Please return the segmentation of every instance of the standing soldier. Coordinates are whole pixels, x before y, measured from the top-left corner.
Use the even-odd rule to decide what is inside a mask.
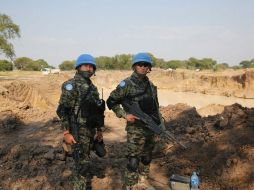
[[[62,87],[62,91],[57,112],[58,115],[61,119],[62,126],[64,129],[63,135],[64,141],[67,145],[72,145],[73,152],[72,155],[74,159],[76,167],[76,174],[74,178],[74,190],[92,190],[91,181],[92,176],[90,172],[90,151],[94,144],[94,142],[102,142],[103,138],[101,128],[104,124],[104,118],[105,102],[99,98],[99,94],[97,89],[89,78],[94,75],[96,70],[96,63],[94,58],[88,54],[81,54],[76,61],[75,68],[77,71],[73,78],[63,83]]]
[[[144,186],[149,173],[149,166],[152,159],[152,152],[154,148],[155,144],[155,135],[150,129],[146,128],[146,124],[133,114],[128,113],[128,112],[123,105],[123,101],[136,102],[144,113],[150,116],[157,123],[158,127],[164,128],[164,124],[159,110],[159,106],[157,94],[157,88],[152,83],[146,75],[151,71],[152,65],[152,60],[149,54],[145,53],[139,53],[134,56],[132,60],[132,64],[133,74],[129,77],[120,82],[116,89],[112,91],[107,101],[107,106],[114,111],[118,118],[125,118],[127,121],[126,132],[127,130],[127,154],[128,162],[124,176],[126,189],[132,189],[133,186],[139,182]],[[119,106],[122,105],[124,109]]]

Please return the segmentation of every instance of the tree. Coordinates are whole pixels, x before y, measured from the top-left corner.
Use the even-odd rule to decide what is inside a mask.
[[[101,56],[96,58],[97,68],[104,69],[116,69],[117,62],[116,61],[118,60],[114,59],[114,57]]]
[[[165,60],[164,62],[164,59],[159,58],[161,59],[156,58],[152,59],[155,60],[153,62],[153,66],[156,67],[165,68],[163,69],[167,68],[167,65],[165,64],[167,64]]]
[[[33,60],[27,57],[19,57],[21,58],[16,58],[18,59],[14,60],[14,64],[17,69],[22,70],[26,70],[27,66],[32,62],[33,62]]]
[[[0,60],[0,71],[10,71],[14,68],[13,67],[12,63],[6,60]]]
[[[254,61],[253,60],[249,61],[250,60],[245,60],[243,61],[242,61],[238,64],[243,68],[250,68],[254,67]]]
[[[120,54],[122,55],[117,55],[114,57],[115,63],[115,68],[120,69],[130,69],[131,67],[131,60],[132,56],[129,54]]]
[[[217,63],[218,62],[210,58],[204,58],[200,60],[200,65],[197,65],[197,68],[204,69],[213,69],[213,68]]]
[[[187,69],[195,69],[197,64],[198,64],[198,59],[192,57],[188,59],[190,60],[187,61]]]
[[[220,64],[216,64],[214,67],[214,71],[218,71],[227,69],[228,67],[229,69],[229,65],[226,63],[222,63]]]
[[[45,60],[41,59],[35,60],[35,61],[30,58],[26,57],[22,57],[15,59],[14,62],[15,67],[20,70],[31,71],[39,71],[44,68],[52,68],[52,66],[48,65],[48,64]]]
[[[217,63],[216,61],[210,58],[197,59],[192,57],[187,61],[187,68],[190,69],[213,69],[213,68]]]
[[[28,63],[24,69],[24,70],[29,71],[39,71],[43,69],[44,68],[49,68],[49,66],[46,61],[42,60],[44,59],[38,59],[40,60],[33,61]]]
[[[35,65],[38,65],[39,70],[40,70],[44,68],[50,68],[51,66],[50,67],[46,61],[42,59],[37,59],[39,60],[34,61]]]
[[[4,14],[0,14],[0,54],[4,54],[7,57],[11,59],[15,56],[15,54],[13,46],[9,41],[10,40],[20,36],[20,30],[18,25],[14,24],[10,17],[9,16]]]
[[[63,70],[61,71],[66,70],[73,70],[74,69],[75,61],[76,60],[71,61],[68,60],[64,61],[59,65],[60,70]]]
[[[178,68],[186,68],[186,61],[176,60],[171,60],[166,63],[168,69],[169,68],[175,69]]]

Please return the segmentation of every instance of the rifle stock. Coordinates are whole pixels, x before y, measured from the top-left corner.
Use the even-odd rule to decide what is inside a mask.
[[[178,144],[183,148],[186,149],[187,147],[177,140],[174,136],[174,135],[169,132],[170,131],[163,130],[161,126],[157,125],[155,121],[147,114],[142,111],[138,103],[136,102],[131,102],[124,100],[126,101],[122,101],[121,103],[124,109],[128,112],[134,115],[140,119],[140,120],[146,124],[145,126],[161,137],[174,142]]]

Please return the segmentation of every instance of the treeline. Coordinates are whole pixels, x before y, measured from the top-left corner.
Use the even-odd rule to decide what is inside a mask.
[[[26,71],[39,71],[43,69],[44,68],[54,68],[54,67],[49,65],[46,61],[42,59],[34,60],[30,58],[26,57],[21,57],[14,60],[13,63],[9,61],[5,60],[0,60],[0,71],[10,71],[14,69],[15,66],[15,69]]]
[[[96,57],[96,62],[98,70],[99,69],[112,70],[117,69],[126,70],[131,68],[131,63],[132,55],[130,54],[120,54],[122,55],[117,55],[113,57],[109,57],[105,56]],[[72,61],[67,60],[65,61],[63,61],[59,66],[60,70],[73,70],[75,67],[75,60],[70,60]]]
[[[254,59],[253,59],[249,61],[243,61],[238,64],[240,65],[230,67],[227,63],[217,63],[217,61],[210,58],[197,59],[192,57],[187,60],[174,60],[166,61],[162,59],[157,58],[152,55],[151,54],[152,58],[154,67],[156,67],[166,69],[170,68],[173,69],[181,68],[185,69],[189,69],[196,70],[194,69],[207,70],[215,70],[213,71],[223,70],[229,68],[237,69],[254,67]],[[108,70],[110,69],[127,70],[131,68],[131,63],[132,55],[130,54],[120,54],[122,55],[117,55],[112,57],[104,56],[96,57],[97,68],[100,69]],[[62,62],[58,67],[62,70],[70,70],[74,69],[75,64],[75,60],[69,61],[67,60]]]
[[[230,67],[227,63],[217,63],[217,61],[210,58],[197,59],[192,57],[187,60],[172,60],[166,61],[162,59],[157,58],[151,55],[153,60],[154,67],[165,69],[172,68],[170,69],[175,69],[179,68],[195,70],[195,69],[206,70],[215,70],[213,71],[223,70],[229,68],[237,69],[248,68],[254,68],[254,59],[241,61],[239,65]],[[45,68],[54,68],[53,66],[49,65],[46,61],[42,59],[34,60],[30,58],[26,57],[21,57],[16,59],[12,63],[6,60],[0,60],[0,71],[12,71],[14,66],[17,70],[32,71],[39,71]],[[122,54],[111,57],[105,56],[96,57],[97,68],[105,70],[128,70],[131,68],[131,64],[132,54]],[[64,60],[59,66],[60,69],[64,71],[70,70],[74,70],[75,64],[75,60]]]

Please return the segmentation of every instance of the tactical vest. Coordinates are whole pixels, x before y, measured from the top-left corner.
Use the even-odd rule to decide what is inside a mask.
[[[128,84],[132,86],[132,87],[127,97],[129,100],[133,101],[138,102],[139,105],[142,111],[152,117],[154,121],[158,124],[160,124],[160,120],[158,110],[159,109],[158,106],[157,100],[156,98],[157,96],[155,92],[156,90],[150,81],[146,81],[146,86],[141,87],[131,78],[128,80],[126,80]]]

